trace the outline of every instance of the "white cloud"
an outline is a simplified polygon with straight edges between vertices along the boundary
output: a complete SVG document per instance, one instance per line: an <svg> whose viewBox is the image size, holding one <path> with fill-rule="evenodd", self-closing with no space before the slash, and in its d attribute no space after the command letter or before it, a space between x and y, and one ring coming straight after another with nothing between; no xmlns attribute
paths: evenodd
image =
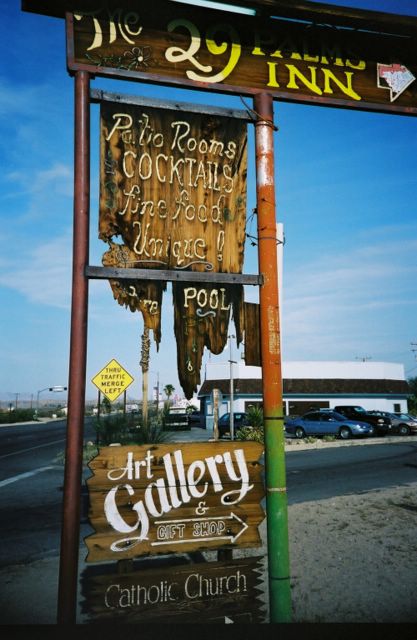
<svg viewBox="0 0 417 640"><path fill-rule="evenodd" d="M20 251L18 258L11 258L3 261L3 267L0 276L0 284L7 288L11 288L27 298L29 302L67 309L70 307L71 293L72 236L72 232L68 231L62 235L35 247L27 249L26 253Z"/></svg>
<svg viewBox="0 0 417 640"><path fill-rule="evenodd" d="M414 293L417 273L417 242L414 235L404 238L397 236L388 241L359 246L355 249L344 250L341 246L339 253L330 252L317 258L304 258L304 264L284 273L282 312L283 323L282 338L286 359L353 358L358 350L384 352L389 341L391 346L403 344L402 351L407 344L408 336L403 334L406 326L412 327L417 310L417 304ZM371 233L373 241L377 234Z"/></svg>
<svg viewBox="0 0 417 640"><path fill-rule="evenodd" d="M4 79L2 79L0 90L0 115L9 118L10 120L11 114L18 115L29 112L33 109L34 101L38 99L42 91L41 87L27 85L23 87L12 86Z"/></svg>
<svg viewBox="0 0 417 640"><path fill-rule="evenodd" d="M73 195L73 172L72 167L58 162L47 169L32 172L29 181L25 171L15 171L6 175L6 179L10 182L15 183L20 186L17 192L9 192L8 196L13 198L13 195L20 196L27 194L35 194L48 192L49 194L53 193L70 197Z"/></svg>

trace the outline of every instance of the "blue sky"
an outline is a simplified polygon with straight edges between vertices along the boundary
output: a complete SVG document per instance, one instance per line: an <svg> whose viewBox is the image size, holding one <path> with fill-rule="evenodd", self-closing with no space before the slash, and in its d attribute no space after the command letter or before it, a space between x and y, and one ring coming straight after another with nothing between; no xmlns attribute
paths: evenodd
<svg viewBox="0 0 417 640"><path fill-rule="evenodd" d="M372 360L404 363L407 376L417 375L417 362L410 346L417 341L415 284L417 280L417 122L416 118L275 103L275 117L280 130L276 135L276 178L277 220L285 225L282 313L282 347L284 360L351 360L370 356ZM23 400L51 385L66 385L68 374L72 249L73 81L66 72L64 21L20 12L20 2L0 1L1 14L0 29L3 53L0 69L1 152L0 193L2 223L0 233L1 366L0 399L14 401L16 392ZM141 397L140 340L143 319L115 303L107 282L90 281L87 375L87 398L97 395L90 379L114 357L136 378L130 396ZM96 78L91 87L243 109L240 98ZM170 293L165 295L160 352L151 347L150 386L156 383L158 371L161 385L171 383L182 396L177 374ZM98 106L92 105L91 226L90 264L100 265L105 245L97 239L98 191ZM347 1L340 4L417 16L417 1ZM250 161L248 188L248 217L255 205L253 156ZM245 272L257 272L256 247L246 246ZM256 289L247 289L246 298L256 300ZM211 361L227 361L226 351ZM247 231L255 233L255 220Z"/></svg>

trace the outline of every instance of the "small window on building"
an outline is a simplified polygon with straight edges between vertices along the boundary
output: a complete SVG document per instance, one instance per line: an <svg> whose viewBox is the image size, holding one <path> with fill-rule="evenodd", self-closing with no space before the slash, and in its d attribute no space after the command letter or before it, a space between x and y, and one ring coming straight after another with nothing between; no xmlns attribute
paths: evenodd
<svg viewBox="0 0 417 640"><path fill-rule="evenodd" d="M400 413L401 411L401 404L399 403L394 403L393 407L394 407L393 411L395 412L393 413Z"/></svg>

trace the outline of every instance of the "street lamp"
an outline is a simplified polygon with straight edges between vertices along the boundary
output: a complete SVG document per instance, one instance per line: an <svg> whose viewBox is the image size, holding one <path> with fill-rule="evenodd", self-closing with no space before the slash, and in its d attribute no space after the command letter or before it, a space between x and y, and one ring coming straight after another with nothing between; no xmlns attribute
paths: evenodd
<svg viewBox="0 0 417 640"><path fill-rule="evenodd" d="M228 335L229 340L230 360L229 358L230 368L230 427L230 435L232 442L234 439L234 415L233 411L234 393L233 368L233 364L237 363L232 358L232 344L231 340L235 339L235 335L231 334L232 335Z"/></svg>
<svg viewBox="0 0 417 640"><path fill-rule="evenodd" d="M47 390L51 392L62 392L67 390L67 386L56 385L54 386L45 388L38 391L37 393L36 414L37 416L39 409L39 397L41 393Z"/></svg>
<svg viewBox="0 0 417 640"><path fill-rule="evenodd" d="M158 412L159 408L159 404L160 386L159 371L157 371L149 369L150 373L158 375L157 376L157 382L156 386L153 386L153 390L155 394L155 399L156 409Z"/></svg>

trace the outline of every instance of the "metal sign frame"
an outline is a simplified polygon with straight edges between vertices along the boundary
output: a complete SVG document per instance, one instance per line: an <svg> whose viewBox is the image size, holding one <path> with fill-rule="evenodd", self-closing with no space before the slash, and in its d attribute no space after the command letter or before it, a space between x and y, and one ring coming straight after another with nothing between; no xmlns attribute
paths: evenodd
<svg viewBox="0 0 417 640"><path fill-rule="evenodd" d="M258 233L259 245L258 252L260 296L260 317L265 435L266 502L268 549L268 564L271 622L289 622L291 618L291 595L289 571L287 506L282 397L282 379L277 267L273 134L274 130L273 98L293 100L295 94L271 94L271 86L252 90L255 129ZM102 71L96 66L72 69L75 82L75 96L74 229L70 354L67 434L58 601L58 622L62 624L76 622L78 575L79 534L85 389L86 379L88 277L99 277L88 265L89 246L90 132L90 78ZM417 35L417 18L408 17L297 0L240 0L237 4L254 7L258 16L279 16L285 19L338 26L354 30L361 29L403 36L415 42ZM78 0L22 0L22 10L63 18L66 13L80 10ZM417 115L416 105L402 105L400 99L396 106L386 109L392 113ZM228 89L225 84L198 82L192 88L218 92ZM324 102L319 94L308 102L333 106L354 106L331 101ZM152 78L145 75L137 80L165 84L166 77ZM84 0L83 9L97 8L96 0ZM401 60L381 60L381 64L400 64ZM369 102L364 108L382 110ZM178 79L176 86L191 86Z"/></svg>

